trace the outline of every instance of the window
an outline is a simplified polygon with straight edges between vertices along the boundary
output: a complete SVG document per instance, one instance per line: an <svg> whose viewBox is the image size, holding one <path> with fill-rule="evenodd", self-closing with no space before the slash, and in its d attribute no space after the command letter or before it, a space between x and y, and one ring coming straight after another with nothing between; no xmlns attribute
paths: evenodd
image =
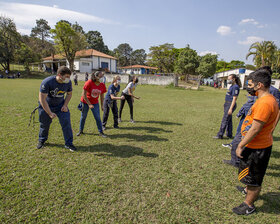
<svg viewBox="0 0 280 224"><path fill-rule="evenodd" d="M275 81L271 81L271 85L275 85Z"/></svg>
<svg viewBox="0 0 280 224"><path fill-rule="evenodd" d="M82 66L90 66L90 63L88 62L82 62Z"/></svg>

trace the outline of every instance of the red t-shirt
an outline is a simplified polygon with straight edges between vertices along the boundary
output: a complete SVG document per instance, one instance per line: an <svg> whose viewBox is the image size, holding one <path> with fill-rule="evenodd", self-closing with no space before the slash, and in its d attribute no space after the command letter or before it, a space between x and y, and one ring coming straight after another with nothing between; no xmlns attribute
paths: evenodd
<svg viewBox="0 0 280 224"><path fill-rule="evenodd" d="M101 84L97 85L92 80L88 80L85 84L83 88L87 93L86 92L87 97L91 104L96 104L100 101L98 101L99 96L107 91L104 83L99 83ZM81 99L81 100L83 103L87 103L82 96Z"/></svg>

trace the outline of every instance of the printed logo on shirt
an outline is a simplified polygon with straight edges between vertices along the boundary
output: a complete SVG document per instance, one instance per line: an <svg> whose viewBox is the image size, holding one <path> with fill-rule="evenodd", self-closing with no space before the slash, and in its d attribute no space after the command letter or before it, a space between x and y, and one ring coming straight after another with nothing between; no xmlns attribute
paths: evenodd
<svg viewBox="0 0 280 224"><path fill-rule="evenodd" d="M101 91L97 89L93 89L91 93L91 96L94 98L98 98L101 93Z"/></svg>
<svg viewBox="0 0 280 224"><path fill-rule="evenodd" d="M45 90L45 86L43 84L41 87L42 90Z"/></svg>
<svg viewBox="0 0 280 224"><path fill-rule="evenodd" d="M235 94L238 94L238 90L235 90Z"/></svg>
<svg viewBox="0 0 280 224"><path fill-rule="evenodd" d="M62 91L57 88L55 89L50 91L51 96L54 97L64 97L64 95L65 91Z"/></svg>

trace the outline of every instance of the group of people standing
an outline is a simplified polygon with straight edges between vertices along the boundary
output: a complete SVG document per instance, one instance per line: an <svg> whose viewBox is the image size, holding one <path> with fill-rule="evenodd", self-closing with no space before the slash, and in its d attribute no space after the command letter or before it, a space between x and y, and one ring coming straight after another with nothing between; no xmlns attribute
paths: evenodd
<svg viewBox="0 0 280 224"><path fill-rule="evenodd" d="M237 115L240 119L236 134L233 139L232 132L232 114L236 108L236 102L240 91L241 83L238 77L235 74L229 75L227 83L231 85L226 95L224 107L224 114L219 131L214 139L222 139L225 132L228 138L234 140L230 143L221 145L231 149L231 160L223 160L224 163L238 168L238 180L247 187L237 186L237 190L246 195L244 202L237 207L233 208L233 212L239 215L248 215L254 213L256 209L254 203L257 199L261 190L261 187L271 154L273 139L273 132L279 120L280 96L280 91L271 85L271 80L272 72L269 66L264 66L251 73L248 78L248 85L247 89L248 95L248 100L241 108Z"/></svg>
<svg viewBox="0 0 280 224"><path fill-rule="evenodd" d="M81 111L81 115L78 136L79 136L85 133L83 132L89 108L91 110L96 123L99 135L103 137L107 137L104 133L109 115L110 107L112 111L114 119L114 128L119 128L118 123L121 122L121 114L126 100L128 102L130 109L130 122L134 123L133 116L133 103L134 99L140 99L140 97L136 97L133 93L137 85L138 81L138 77L133 77L133 79L122 92L120 97L117 96L120 91L120 87L121 77L117 75L113 79L112 83L109 87L107 92L105 84L101 80L104 76L104 72L98 71L91 74L91 78L85 82L82 93L81 101L77 108ZM73 136L70 117L70 113L68 108L68 104L72 96L72 84L70 80L71 72L66 66L63 66L58 69L56 76L51 76L43 80L40 87L39 98L39 120L40 124L39 139L37 147L39 149L43 147L48 138L49 128L53 118L58 117L63 132L65 143L65 147L71 151L75 151L77 150L73 143ZM99 102L99 98L102 112L103 110L103 120L101 122ZM117 100L121 100L121 106L119 114L118 113ZM106 91L107 93L104 98Z"/></svg>

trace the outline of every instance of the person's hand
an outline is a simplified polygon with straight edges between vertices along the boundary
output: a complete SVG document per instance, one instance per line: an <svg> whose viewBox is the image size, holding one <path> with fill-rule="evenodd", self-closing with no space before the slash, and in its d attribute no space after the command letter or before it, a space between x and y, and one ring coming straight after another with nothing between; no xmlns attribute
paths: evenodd
<svg viewBox="0 0 280 224"><path fill-rule="evenodd" d="M126 99L125 98L122 94L121 99L122 100Z"/></svg>
<svg viewBox="0 0 280 224"><path fill-rule="evenodd" d="M51 114L49 114L49 116L52 120L53 119L57 117L56 114L51 112Z"/></svg>
<svg viewBox="0 0 280 224"><path fill-rule="evenodd" d="M95 108L94 107L94 105L90 104L89 107L91 109Z"/></svg>
<svg viewBox="0 0 280 224"><path fill-rule="evenodd" d="M102 104L101 109L103 112L104 110L104 108Z"/></svg>
<svg viewBox="0 0 280 224"><path fill-rule="evenodd" d="M139 100L140 100L140 97L135 98Z"/></svg>
<svg viewBox="0 0 280 224"><path fill-rule="evenodd" d="M64 105L63 105L61 109L62 112L68 112L68 107Z"/></svg>
<svg viewBox="0 0 280 224"><path fill-rule="evenodd" d="M237 157L242 158L244 157L242 156L241 155L244 149L242 148L241 147L239 144L236 150L236 153Z"/></svg>
<svg viewBox="0 0 280 224"><path fill-rule="evenodd" d="M228 113L228 115L232 115L232 110L229 110Z"/></svg>

